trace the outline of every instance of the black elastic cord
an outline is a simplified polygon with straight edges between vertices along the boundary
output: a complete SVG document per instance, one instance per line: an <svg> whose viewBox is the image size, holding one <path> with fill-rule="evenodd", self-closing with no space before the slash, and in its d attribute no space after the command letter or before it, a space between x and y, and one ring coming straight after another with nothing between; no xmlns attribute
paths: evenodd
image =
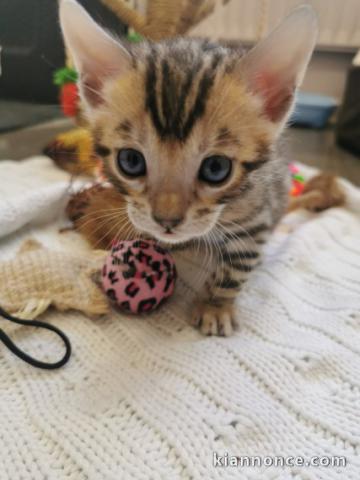
<svg viewBox="0 0 360 480"><path fill-rule="evenodd" d="M58 328L50 324L35 320L25 320L13 316L0 307L0 316L1 316L10 321L21 325L37 327L49 330L55 333L63 340L65 347L65 353L62 359L54 363L49 363L40 361L32 357L18 348L4 331L0 328L0 340L17 356L24 361L37 368L46 369L56 369L61 367L67 363L71 354L71 344L67 336Z"/></svg>

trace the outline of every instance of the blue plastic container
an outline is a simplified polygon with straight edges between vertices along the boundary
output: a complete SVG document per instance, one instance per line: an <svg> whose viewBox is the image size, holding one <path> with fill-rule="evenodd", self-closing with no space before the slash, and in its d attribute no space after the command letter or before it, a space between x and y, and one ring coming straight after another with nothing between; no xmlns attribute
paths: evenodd
<svg viewBox="0 0 360 480"><path fill-rule="evenodd" d="M338 105L335 99L331 97L323 95L300 92L297 93L296 98L295 108L290 120L290 124L306 126L316 128L321 128L325 127L329 119L336 109Z"/></svg>

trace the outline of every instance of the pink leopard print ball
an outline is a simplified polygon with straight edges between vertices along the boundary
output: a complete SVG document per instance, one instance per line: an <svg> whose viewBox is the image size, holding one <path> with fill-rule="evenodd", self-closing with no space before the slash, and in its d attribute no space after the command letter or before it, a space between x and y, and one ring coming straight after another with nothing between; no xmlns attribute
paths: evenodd
<svg viewBox="0 0 360 480"><path fill-rule="evenodd" d="M133 241L120 241L113 245L111 252L106 259L102 272L102 286L108 297L119 307L129 313L148 313L156 308L173 293L176 279L176 270L174 261L169 253L152 240L137 240Z"/></svg>

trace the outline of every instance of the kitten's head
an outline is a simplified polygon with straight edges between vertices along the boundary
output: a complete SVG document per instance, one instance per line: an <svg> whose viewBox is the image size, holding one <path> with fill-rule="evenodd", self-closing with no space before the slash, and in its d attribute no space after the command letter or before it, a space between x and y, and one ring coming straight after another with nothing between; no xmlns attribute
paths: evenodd
<svg viewBox="0 0 360 480"><path fill-rule="evenodd" d="M316 18L311 8L305 7L296 10L265 40L244 56L238 50L203 40L183 38L154 43L148 42L132 46L114 39L94 22L81 6L72 0L62 0L60 15L63 34L80 76L79 85L86 116L103 159L108 177L125 196L128 206L128 215L135 227L165 242L176 243L205 235L213 229L228 202L238 199L246 173L266 161L272 146L285 124L291 110L295 89L300 84L315 43L316 33Z"/></svg>

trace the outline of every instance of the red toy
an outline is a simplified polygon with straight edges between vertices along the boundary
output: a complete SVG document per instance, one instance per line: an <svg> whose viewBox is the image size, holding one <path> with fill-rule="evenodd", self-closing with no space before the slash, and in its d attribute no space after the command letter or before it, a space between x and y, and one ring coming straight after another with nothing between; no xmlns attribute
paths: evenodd
<svg viewBox="0 0 360 480"><path fill-rule="evenodd" d="M304 183L305 181L303 176L299 173L299 170L293 163L289 164L289 169L291 173L292 181L292 187L290 191L290 195L293 196L298 196L302 194L304 189Z"/></svg>
<svg viewBox="0 0 360 480"><path fill-rule="evenodd" d="M176 270L174 261L170 254L153 240L137 240L133 241L121 241L114 244L110 253L105 262L102 272L102 286L109 298L119 307L129 313L148 313L156 308L172 295L175 286Z"/></svg>
<svg viewBox="0 0 360 480"><path fill-rule="evenodd" d="M59 86L60 90L60 102L63 113L67 116L71 117L75 117L79 110L79 97L78 88L76 83L77 79L77 72L73 69L69 67L65 67L56 71L54 75L54 83Z"/></svg>

